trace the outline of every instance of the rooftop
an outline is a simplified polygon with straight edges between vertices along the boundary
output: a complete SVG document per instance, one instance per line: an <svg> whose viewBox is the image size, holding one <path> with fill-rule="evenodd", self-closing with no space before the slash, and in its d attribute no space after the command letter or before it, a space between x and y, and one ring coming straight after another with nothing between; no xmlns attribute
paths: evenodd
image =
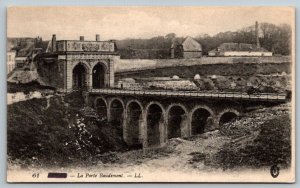
<svg viewBox="0 0 300 188"><path fill-rule="evenodd" d="M186 51L202 51L202 47L200 43L193 38L189 36L183 39L183 40L180 38L174 38L172 43L171 48L174 48L178 46L178 45L182 45L185 52Z"/></svg>

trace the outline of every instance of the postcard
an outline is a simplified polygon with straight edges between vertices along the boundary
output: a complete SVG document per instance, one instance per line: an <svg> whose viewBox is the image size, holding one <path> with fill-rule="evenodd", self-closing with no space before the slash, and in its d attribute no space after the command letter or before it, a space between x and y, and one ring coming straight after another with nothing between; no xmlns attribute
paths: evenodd
<svg viewBox="0 0 300 188"><path fill-rule="evenodd" d="M161 7L157 6L143 7L128 6L118 7L32 7L13 6L7 8L7 181L12 183L21 182L132 182L144 183L153 182L250 182L291 183L295 181L295 8L291 7Z"/></svg>

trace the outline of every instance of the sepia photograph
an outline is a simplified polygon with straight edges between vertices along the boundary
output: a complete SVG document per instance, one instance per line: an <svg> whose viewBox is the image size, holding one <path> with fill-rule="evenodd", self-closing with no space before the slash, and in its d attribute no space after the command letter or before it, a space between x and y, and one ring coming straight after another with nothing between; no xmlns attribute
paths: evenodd
<svg viewBox="0 0 300 188"><path fill-rule="evenodd" d="M150 6L96 6L12 6L7 8L7 39L6 43L7 77L7 182L136 182L140 183L159 182L244 182L295 183L295 7L250 7Z"/></svg>

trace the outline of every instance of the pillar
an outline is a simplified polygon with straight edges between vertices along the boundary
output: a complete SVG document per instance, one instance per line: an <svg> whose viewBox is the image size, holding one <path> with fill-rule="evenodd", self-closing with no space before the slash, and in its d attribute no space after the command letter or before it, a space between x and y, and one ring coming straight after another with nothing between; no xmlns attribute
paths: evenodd
<svg viewBox="0 0 300 188"><path fill-rule="evenodd" d="M219 128L218 116L210 116L212 117L208 117L207 120L207 124L205 128L205 132L211 131Z"/></svg>
<svg viewBox="0 0 300 188"><path fill-rule="evenodd" d="M182 121L180 126L181 128L181 137L184 138L190 137L190 130L189 126L190 122L189 118L187 114L183 114L182 117Z"/></svg>

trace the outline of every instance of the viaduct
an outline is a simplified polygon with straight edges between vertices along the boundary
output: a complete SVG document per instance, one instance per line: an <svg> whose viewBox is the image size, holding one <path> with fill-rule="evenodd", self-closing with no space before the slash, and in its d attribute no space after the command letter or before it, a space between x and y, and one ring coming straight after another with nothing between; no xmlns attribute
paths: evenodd
<svg viewBox="0 0 300 188"><path fill-rule="evenodd" d="M125 142L130 146L141 146L145 149L158 148L165 146L167 139L179 137L186 138L216 129L228 122L242 115L251 108L260 105L272 105L285 102L287 96L283 95L273 94L249 95L244 93L210 93L187 91L147 91L116 89L92 89L84 94L86 103L95 108L100 116L106 118L110 122L114 122L113 125L118 126L123 130L122 134Z"/></svg>
<svg viewBox="0 0 300 188"><path fill-rule="evenodd" d="M258 95L260 96L244 93L218 93L194 91L148 90L138 90L114 89L114 65L120 58L116 50L115 41L100 41L100 35L96 35L96 41L86 41L82 35L79 40L56 40L56 35L53 35L52 39L45 53L41 53L34 58L35 63L40 77L51 86L62 92L71 92L75 90L79 90L83 91L86 103L95 108L101 117L105 117L109 122L113 122L123 130L122 134L125 142L130 146L139 145L146 149L163 147L166 143L167 139L177 137L185 138L219 128L219 127L246 112L248 108L259 105L263 102L264 105L277 104L285 101L285 95L272 94L268 93Z"/></svg>

